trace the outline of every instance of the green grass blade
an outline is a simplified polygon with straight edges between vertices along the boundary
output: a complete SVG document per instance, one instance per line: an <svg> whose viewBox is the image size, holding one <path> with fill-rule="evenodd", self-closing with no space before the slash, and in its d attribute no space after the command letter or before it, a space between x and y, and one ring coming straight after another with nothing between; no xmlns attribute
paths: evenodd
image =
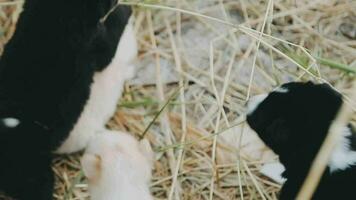
<svg viewBox="0 0 356 200"><path fill-rule="evenodd" d="M170 103L177 95L182 87L181 87L177 89L166 102L154 117L153 119L144 131L139 137L140 141L141 140L144 138L148 131L156 121L161 114Z"/></svg>
<svg viewBox="0 0 356 200"><path fill-rule="evenodd" d="M356 72L356 68L354 67L349 66L344 64L339 63L332 60L319 57L315 57L319 63L330 67L332 68L341 70L346 72L355 74Z"/></svg>

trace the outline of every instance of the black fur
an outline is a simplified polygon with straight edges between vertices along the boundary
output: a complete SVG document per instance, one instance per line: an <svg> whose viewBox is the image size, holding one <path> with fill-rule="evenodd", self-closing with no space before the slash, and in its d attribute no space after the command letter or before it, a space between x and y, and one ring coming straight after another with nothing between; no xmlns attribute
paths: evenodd
<svg viewBox="0 0 356 200"><path fill-rule="evenodd" d="M19 199L40 200L52 199L53 181L53 173L51 169L51 152L58 148L66 138L78 119L89 96L91 83L95 72L103 70L111 61L115 53L119 38L123 31L131 14L130 7L119 6L104 23L100 23L100 19L110 10L117 1L110 0L26 0L24 7L24 11L20 16L15 34L6 46L0 61L0 119L8 117L19 119L20 125L15 128L9 128L2 124L0 128L0 190L4 190L8 194Z"/></svg>
<svg viewBox="0 0 356 200"><path fill-rule="evenodd" d="M287 200L295 198L310 168L311 164L320 148L331 124L342 104L342 96L326 84L315 84L311 82L305 83L293 83L283 84L282 88L287 89L287 93L275 92L271 92L257 107L253 112L248 114L247 119L248 124L257 132L260 137L275 153L279 155L281 163L285 166L286 169L283 175L287 180L282 189L280 195L280 199ZM316 192L312 199L353 199L354 193L353 189L356 178L356 166L352 166L344 170L331 173L329 168L327 169ZM350 139L351 147L355 145L356 140L353 135Z"/></svg>

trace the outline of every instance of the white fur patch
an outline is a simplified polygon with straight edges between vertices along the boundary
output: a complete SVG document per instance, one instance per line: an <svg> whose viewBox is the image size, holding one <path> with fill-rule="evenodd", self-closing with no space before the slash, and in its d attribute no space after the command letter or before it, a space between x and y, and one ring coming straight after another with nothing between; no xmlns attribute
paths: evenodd
<svg viewBox="0 0 356 200"><path fill-rule="evenodd" d="M111 131L104 131L92 139L81 161L84 172L89 181L89 189L92 200L153 200L149 190L149 185L151 177L151 172L153 164L153 152L148 142L144 140L140 142L127 133Z"/></svg>
<svg viewBox="0 0 356 200"><path fill-rule="evenodd" d="M280 87L278 87L274 89L273 92L282 93L287 93L290 91L286 88Z"/></svg>
<svg viewBox="0 0 356 200"><path fill-rule="evenodd" d="M247 114L251 114L252 113L256 110L260 103L264 101L265 99L266 97L267 99L268 94L262 94L258 95L251 97L249 101L248 100L247 110Z"/></svg>
<svg viewBox="0 0 356 200"><path fill-rule="evenodd" d="M331 156L329 163L330 173L334 172L347 169L350 166L356 164L356 151L351 150L350 147L350 140L347 138L352 134L351 130L347 127L344 127L343 131L342 132L342 136L339 140L337 145L334 150Z"/></svg>
<svg viewBox="0 0 356 200"><path fill-rule="evenodd" d="M13 128L17 127L20 123L20 121L18 119L14 118L4 118L6 119L2 119L2 121L6 127L7 126L9 128Z"/></svg>
<svg viewBox="0 0 356 200"><path fill-rule="evenodd" d="M283 178L281 174L285 171L285 168L281 163L278 162L274 163L268 163L264 165L263 166L259 172L266 176L270 178L280 184L282 184L288 179Z"/></svg>
<svg viewBox="0 0 356 200"><path fill-rule="evenodd" d="M135 72L135 68L132 63L137 56L137 44L135 35L131 22L126 27L121 38L115 55L111 63L104 71L96 73L94 77L94 81L92 85L89 99L87 102L81 115L66 141L61 146L57 151L57 153L71 153L79 151L85 148L92 137L99 131L105 129L105 125L116 110L117 102L122 93L123 87L125 80L132 78Z"/></svg>

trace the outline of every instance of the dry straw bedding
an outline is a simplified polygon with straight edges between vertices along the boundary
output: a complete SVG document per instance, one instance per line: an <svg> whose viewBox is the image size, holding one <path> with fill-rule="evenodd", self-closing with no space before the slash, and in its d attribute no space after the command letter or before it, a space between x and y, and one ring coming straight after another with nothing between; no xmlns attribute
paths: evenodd
<svg viewBox="0 0 356 200"><path fill-rule="evenodd" d="M126 84L124 96L119 103L117 112L107 126L112 129L128 131L138 137L145 131L155 117L159 115L146 134L156 152L155 168L151 186L152 192L157 199L275 199L281 186L258 173L263 163L272 162L277 158L258 139L244 122L245 104L250 96L269 91L282 83L295 80L301 81L310 80L330 83L345 96L346 101L353 102L348 96L351 81L356 70L356 1L350 0L200 0L148 0L146 1L124 1L125 4L135 4L135 29L139 46L139 56L137 60L137 76ZM55 199L88 199L87 184L80 169L80 153L76 155L61 156L55 159L53 167L57 178ZM22 2L17 0L1 0L0 5L0 43L1 48L12 35ZM160 113L161 108L169 100L168 106Z"/></svg>

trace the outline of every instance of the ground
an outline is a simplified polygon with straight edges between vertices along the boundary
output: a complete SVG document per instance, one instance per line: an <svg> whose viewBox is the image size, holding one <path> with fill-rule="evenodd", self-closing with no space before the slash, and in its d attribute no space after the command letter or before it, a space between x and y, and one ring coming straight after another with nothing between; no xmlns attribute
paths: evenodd
<svg viewBox="0 0 356 200"><path fill-rule="evenodd" d="M135 29L139 46L139 55L137 59L137 76L126 84L125 93L118 104L118 109L107 127L116 130L126 130L138 137L150 126L145 136L152 144L156 153L156 159L151 191L157 199L276 199L280 185L261 175L258 171L264 163L273 162L276 158L244 123L245 105L250 96L269 91L284 82L310 80L330 83L347 98L356 69L356 2L352 0L262 0L181 0L177 1L165 0L159 1L123 1L134 6L135 14ZM57 157L53 165L57 178L55 199L88 199L86 180L80 171L79 154ZM10 38L20 9L21 0L4 0L0 2L1 46Z"/></svg>

